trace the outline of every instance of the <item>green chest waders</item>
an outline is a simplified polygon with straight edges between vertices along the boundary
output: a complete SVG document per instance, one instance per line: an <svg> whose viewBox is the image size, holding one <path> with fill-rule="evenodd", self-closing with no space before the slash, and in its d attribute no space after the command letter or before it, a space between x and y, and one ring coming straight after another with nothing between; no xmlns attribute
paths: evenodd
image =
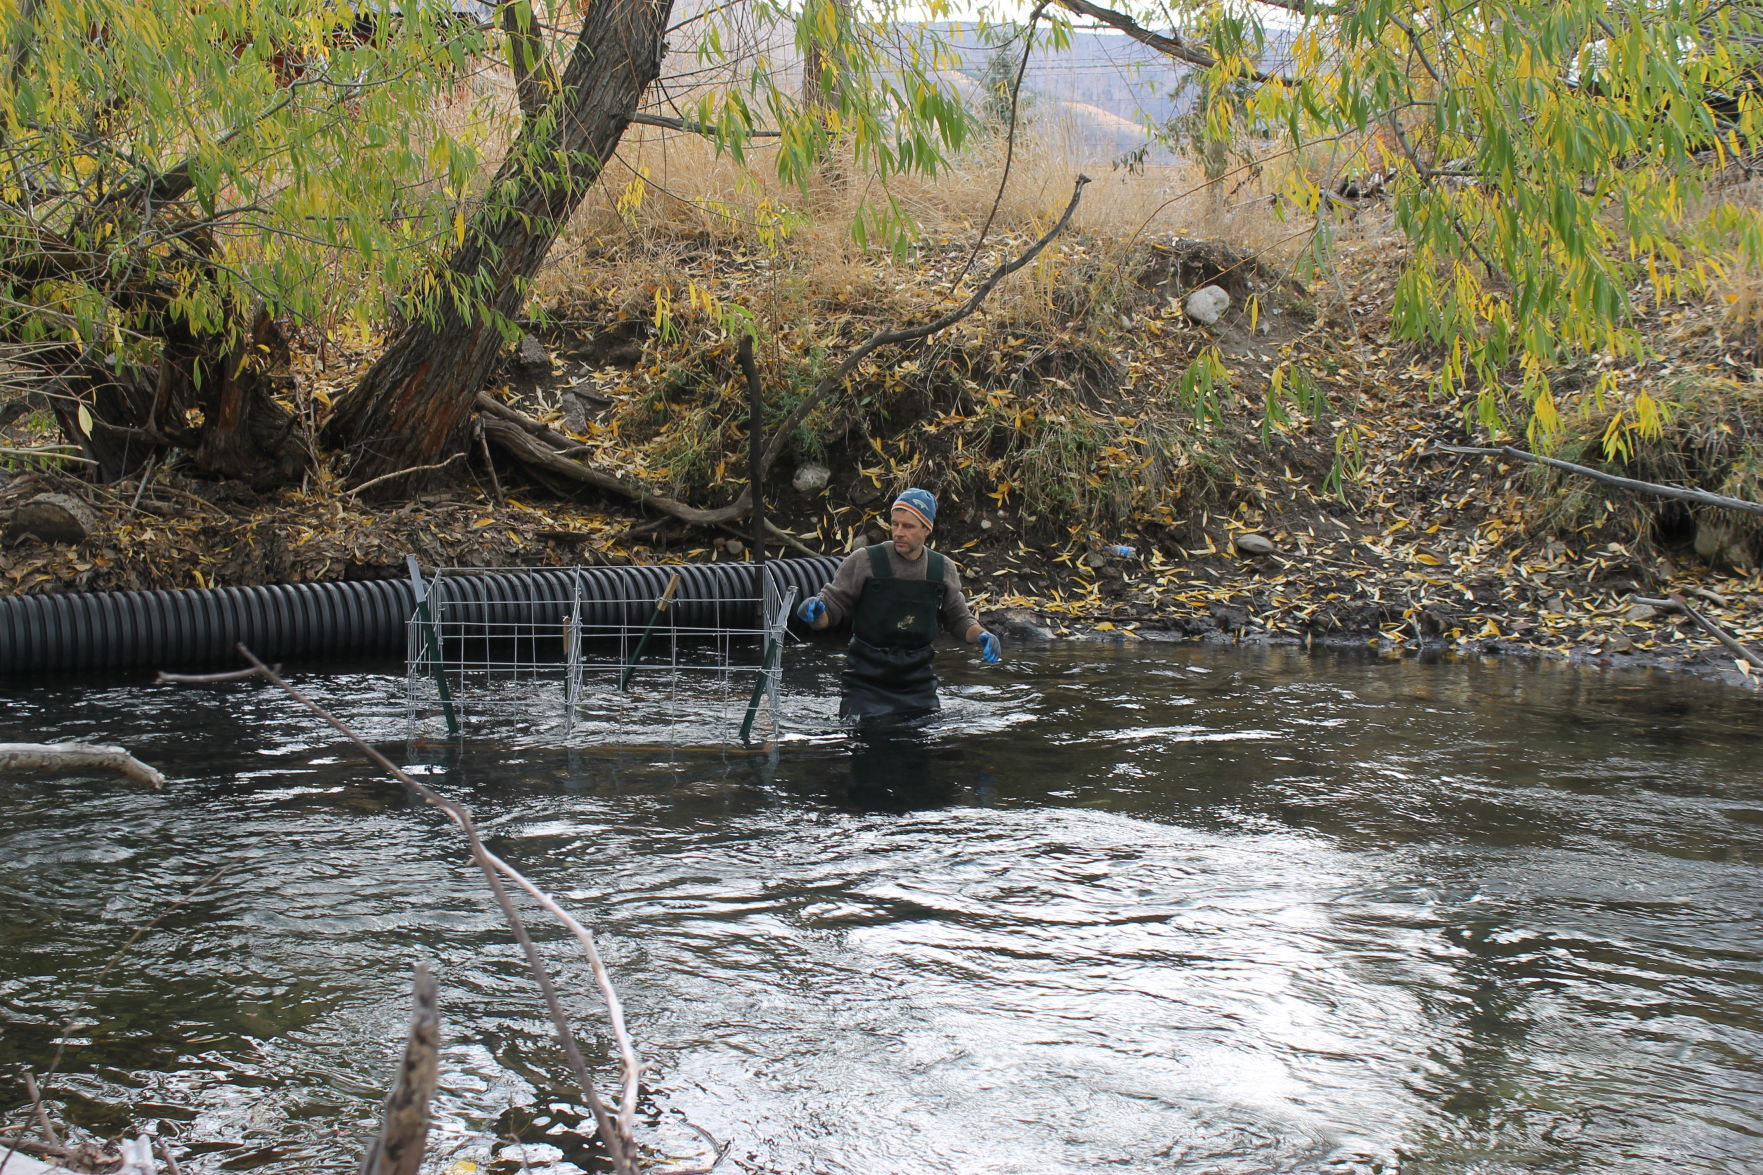
<svg viewBox="0 0 1763 1175"><path fill-rule="evenodd" d="M926 580L907 580L893 576L885 543L867 548L873 574L864 584L853 615L853 634L842 679L841 716L848 718L937 710L939 706L932 663L943 593L944 557L927 550Z"/></svg>

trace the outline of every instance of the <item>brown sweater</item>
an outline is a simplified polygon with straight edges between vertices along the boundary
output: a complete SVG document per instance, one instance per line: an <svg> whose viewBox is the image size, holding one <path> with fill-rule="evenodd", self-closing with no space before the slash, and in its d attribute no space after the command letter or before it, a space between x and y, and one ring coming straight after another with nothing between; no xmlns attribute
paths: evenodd
<svg viewBox="0 0 1763 1175"><path fill-rule="evenodd" d="M838 568L832 581L817 594L826 605L828 618L832 626L844 625L850 620L865 583L873 574L871 559L866 549L861 549L846 558ZM958 639L965 640L968 631L977 621L962 595L959 571L954 562L945 556L942 584L943 594L938 616L944 629ZM918 559L907 561L889 541L883 544L894 576L908 580L925 580L930 560L922 550Z"/></svg>

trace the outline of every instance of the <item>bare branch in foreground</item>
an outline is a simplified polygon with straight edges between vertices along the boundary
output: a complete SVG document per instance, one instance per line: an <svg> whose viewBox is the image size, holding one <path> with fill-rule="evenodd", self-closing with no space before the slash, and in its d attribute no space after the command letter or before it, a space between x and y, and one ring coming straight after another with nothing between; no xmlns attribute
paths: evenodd
<svg viewBox="0 0 1763 1175"><path fill-rule="evenodd" d="M624 1025L622 1007L595 950L588 956L608 1010L608 1018L624 1068L622 1087L629 1095L615 1116L597 1092L548 970L499 876L505 874L531 896L542 892L488 850L483 843L468 809L418 782L342 722L285 681L243 645L235 648L265 678L355 744L364 754L418 798L441 811L463 833L469 849L522 952L547 1007L556 1038L593 1117L617 1175L640 1175L639 1155L634 1136L626 1127L634 1118L641 1064ZM579 942L592 940L588 931L572 918L564 923ZM561 912L554 902L541 903L554 915Z"/></svg>
<svg viewBox="0 0 1763 1175"><path fill-rule="evenodd" d="M33 1112L46 1141L50 1146L59 1148L62 1144L47 1115L43 1102L41 1093L33 1073L27 1070L22 1073L27 1093L32 1102Z"/></svg>
<svg viewBox="0 0 1763 1175"><path fill-rule="evenodd" d="M34 744L30 743L0 743L0 772L11 770L44 770L61 771L97 768L113 770L136 782L144 784L156 790L162 789L166 781L163 775L152 767L136 759L120 746L99 744L71 743Z"/></svg>
<svg viewBox="0 0 1763 1175"><path fill-rule="evenodd" d="M439 1062L439 1018L436 982L426 962L416 964L413 985L413 1013L405 1049L395 1080L385 1100L381 1131L370 1146L359 1171L363 1175L417 1175L422 1162L428 1128L429 1106L436 1084Z"/></svg>
<svg viewBox="0 0 1763 1175"><path fill-rule="evenodd" d="M1440 442L1435 445L1436 450L1461 455L1502 456L1579 474L1605 483L1664 497L1688 501L1720 508L1763 514L1763 504L1716 494L1696 489L1654 483L1618 476L1585 466L1532 453L1509 446L1487 447L1453 445Z"/></svg>

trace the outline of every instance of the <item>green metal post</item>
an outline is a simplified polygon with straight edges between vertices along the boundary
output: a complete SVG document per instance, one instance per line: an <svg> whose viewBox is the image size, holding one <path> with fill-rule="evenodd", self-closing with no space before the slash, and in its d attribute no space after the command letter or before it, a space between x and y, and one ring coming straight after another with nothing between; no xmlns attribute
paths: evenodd
<svg viewBox="0 0 1763 1175"><path fill-rule="evenodd" d="M417 618L431 662L432 672L450 736L460 733L457 716L451 701L442 660L441 643L428 604L427 592L416 557L412 554L407 556L407 564L413 587Z"/></svg>
<svg viewBox="0 0 1763 1175"><path fill-rule="evenodd" d="M771 638L767 642L762 661L740 731L740 737L743 744L749 741L756 714L767 683L767 675L776 662L781 646L781 639Z"/></svg>
<svg viewBox="0 0 1763 1175"><path fill-rule="evenodd" d="M657 603L651 617L621 678L619 689L622 691L628 690L634 672L656 628L665 614L681 582L681 578L677 573L672 575Z"/></svg>

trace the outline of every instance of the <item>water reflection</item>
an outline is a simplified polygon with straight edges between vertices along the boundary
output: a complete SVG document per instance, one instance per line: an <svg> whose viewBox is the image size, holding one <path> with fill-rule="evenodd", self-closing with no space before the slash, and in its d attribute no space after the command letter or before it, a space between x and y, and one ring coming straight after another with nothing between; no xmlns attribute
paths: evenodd
<svg viewBox="0 0 1763 1175"><path fill-rule="evenodd" d="M683 1163L705 1158L692 1121L731 1143L737 1171L1291 1172L1752 1171L1763 1134L1762 738L1754 698L1696 684L1493 664L1435 664L1179 648L1161 656L1076 647L1014 661L1010 675L957 665L935 721L845 731L835 723L837 656L808 651L790 667L785 741L766 750L404 743L399 677L372 672L303 677L301 683L478 816L492 845L593 923L653 1066L645 1136ZM403 1030L410 962L438 961L447 1038L437 1153L562 1174L592 1163L584 1126L514 949L445 823L360 762L294 704L255 684L177 691L92 683L13 692L0 738L82 737L125 742L177 781L158 796L106 778L0 780L0 1099L17 1115L17 1071L63 1051L51 1095L72 1119L112 1133L143 1119L180 1142L186 1172L340 1169L357 1157ZM540 936L596 1052L591 980L559 935Z"/></svg>

